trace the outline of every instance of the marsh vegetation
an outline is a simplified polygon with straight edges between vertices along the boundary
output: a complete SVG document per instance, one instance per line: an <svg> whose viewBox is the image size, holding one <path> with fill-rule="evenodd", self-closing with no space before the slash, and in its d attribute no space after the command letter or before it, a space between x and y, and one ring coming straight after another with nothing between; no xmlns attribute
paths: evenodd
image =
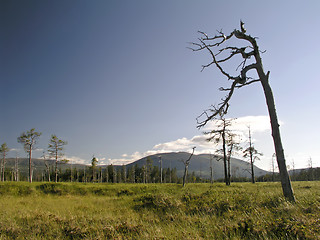
<svg viewBox="0 0 320 240"><path fill-rule="evenodd" d="M184 188L177 184L146 184L48 183L5 182L0 184L0 239L320 239L320 185L318 181L311 182L292 182L297 199L296 203L289 202L283 196L280 183L235 183L230 186L226 186L222 183L206 184L189 184Z"/></svg>

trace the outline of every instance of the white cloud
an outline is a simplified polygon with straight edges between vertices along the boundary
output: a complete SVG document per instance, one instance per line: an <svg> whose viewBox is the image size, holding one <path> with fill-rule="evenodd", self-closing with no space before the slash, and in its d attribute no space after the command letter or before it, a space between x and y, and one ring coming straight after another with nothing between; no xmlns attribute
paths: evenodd
<svg viewBox="0 0 320 240"><path fill-rule="evenodd" d="M20 152L22 150L20 149L14 148L10 148L9 151L14 152Z"/></svg>
<svg viewBox="0 0 320 240"><path fill-rule="evenodd" d="M109 162L113 164L126 164L140 159L147 156L161 153L170 152L191 152L192 147L196 146L195 154L208 153L212 153L216 150L216 145L212 142L207 141L208 136L201 134L203 135L197 135L189 139L184 137L173 141L157 144L150 150L143 153L137 152L130 155L126 154L122 154L122 158L114 159L109 159ZM230 129L236 132L239 134L243 142L247 140L248 130L248 126L250 126L252 133L257 132L264 132L270 130L270 124L268 116L248 116L246 117L237 118L233 123ZM208 131L213 129L219 125L219 120L215 121L211 121L203 130Z"/></svg>
<svg viewBox="0 0 320 240"><path fill-rule="evenodd" d="M105 160L107 159L105 157L97 158L99 157L95 158L98 160L98 165L102 165L106 164Z"/></svg>
<svg viewBox="0 0 320 240"><path fill-rule="evenodd" d="M249 125L252 132L252 133L257 132L263 132L271 129L270 124L270 120L268 116L245 116L247 117L242 117L234 119L231 126L228 128L235 131L246 132L248 132ZM211 121L206 125L204 129L205 131L209 131L215 128L220 124L221 124L221 120L215 120ZM284 123L279 122L282 124Z"/></svg>
<svg viewBox="0 0 320 240"><path fill-rule="evenodd" d="M64 158L69 160L71 162L69 163L77 164L81 164L88 165L87 159L83 159L75 156L65 156Z"/></svg>
<svg viewBox="0 0 320 240"><path fill-rule="evenodd" d="M320 155L319 153L305 152L298 152L293 154L291 155L293 156L286 156L287 161L287 165L290 165L292 169L293 168L293 164L294 162L294 167L295 169L302 168L307 168L309 167L310 157L311 159L313 168L314 167L320 167Z"/></svg>
<svg viewBox="0 0 320 240"><path fill-rule="evenodd" d="M32 151L39 152L44 152L44 149L42 148L37 148Z"/></svg>

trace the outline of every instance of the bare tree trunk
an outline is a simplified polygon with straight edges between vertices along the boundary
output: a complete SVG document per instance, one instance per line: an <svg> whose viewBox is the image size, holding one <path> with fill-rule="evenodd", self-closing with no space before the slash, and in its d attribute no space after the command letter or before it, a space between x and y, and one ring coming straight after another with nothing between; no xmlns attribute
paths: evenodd
<svg viewBox="0 0 320 240"><path fill-rule="evenodd" d="M269 114L271 123L272 135L274 143L279 170L282 187L284 196L289 200L294 202L295 198L293 192L289 175L287 169L286 164L283 147L282 145L279 127L280 126L278 122L275 106L273 94L270 86L268 81L269 77L269 71L266 76L265 74L261 74L261 71L258 71L262 86L264 91ZM261 70L263 69L258 69Z"/></svg>
<svg viewBox="0 0 320 240"><path fill-rule="evenodd" d="M253 164L253 157L251 152L250 156L251 170L251 181L254 185L255 181L254 171Z"/></svg>
<svg viewBox="0 0 320 240"><path fill-rule="evenodd" d="M163 176L162 175L163 171L162 166L162 159L160 155L160 183L162 183Z"/></svg>
<svg viewBox="0 0 320 240"><path fill-rule="evenodd" d="M56 158L55 165L55 183L57 183L58 179L58 174L57 169L58 171L57 166L58 162Z"/></svg>
<svg viewBox="0 0 320 240"><path fill-rule="evenodd" d="M188 166L189 165L185 165L185 167L183 179L183 188L185 185L187 180Z"/></svg>
<svg viewBox="0 0 320 240"><path fill-rule="evenodd" d="M228 159L227 157L228 169L228 185L231 185L231 165L230 167L231 163L231 156L233 148L233 144L232 143L229 150Z"/></svg>
<svg viewBox="0 0 320 240"><path fill-rule="evenodd" d="M58 171L57 167L58 163L58 150L56 146L55 151L55 183L59 182L58 181Z"/></svg>
<svg viewBox="0 0 320 240"><path fill-rule="evenodd" d="M29 182L32 183L32 175L31 160L32 147L30 144L29 153Z"/></svg>
<svg viewBox="0 0 320 240"><path fill-rule="evenodd" d="M18 175L19 174L18 169L18 158L16 155L15 164L15 181L18 181L19 180Z"/></svg>
<svg viewBox="0 0 320 240"><path fill-rule="evenodd" d="M170 168L169 182L172 183L172 176L171 163L171 158L170 161L170 166L169 170Z"/></svg>
<svg viewBox="0 0 320 240"><path fill-rule="evenodd" d="M187 181L188 167L191 159L194 153L196 147L193 147L193 150L189 158L185 161L183 161L184 165L185 165L185 169L183 179L183 187L184 187Z"/></svg>
<svg viewBox="0 0 320 240"><path fill-rule="evenodd" d="M2 164L2 180L4 183L5 179L5 152L3 153L4 155L3 154Z"/></svg>
<svg viewBox="0 0 320 240"><path fill-rule="evenodd" d="M226 146L225 131L225 122L224 125L222 134L223 146L223 155L224 167L224 171L225 179L224 179L227 186L230 185L228 180L228 176L227 161Z"/></svg>
<svg viewBox="0 0 320 240"><path fill-rule="evenodd" d="M251 135L250 126L249 129L249 150L250 148L249 152L250 156L251 172L251 181L254 185L255 181L254 171L253 164L253 153L252 142Z"/></svg>

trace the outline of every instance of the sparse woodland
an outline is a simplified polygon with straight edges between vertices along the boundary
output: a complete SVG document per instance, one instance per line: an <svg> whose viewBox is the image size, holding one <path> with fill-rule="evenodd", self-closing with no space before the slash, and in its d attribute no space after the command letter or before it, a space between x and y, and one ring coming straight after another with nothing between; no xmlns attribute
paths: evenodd
<svg viewBox="0 0 320 240"><path fill-rule="evenodd" d="M19 157L14 158L14 165L8 165L8 153L10 149L5 143L1 145L0 222L0 239L231 239L320 239L320 168L312 168L312 159L309 168L288 170L283 150L274 100L269 82L270 72L264 71L258 45L255 38L246 33L242 20L239 29L226 34L219 30L217 35L211 37L202 31L197 43L193 41L191 49L196 52L205 50L210 56L212 61L203 66L203 70L209 67L216 67L230 84L230 88L219 88L227 93L218 105L212 106L197 118L199 130L210 121L218 120L223 124L207 132L208 140L216 143L218 159L210 158L210 178L203 178L194 172L187 171L195 151L195 146L185 159L179 159L184 165L184 174L179 176L176 167L163 167L164 156L159 155L156 164L149 155L142 165L119 166L111 165L100 166L97 158L93 156L90 165L74 164L63 157L63 152L67 142L54 135L50 138L47 151L43 153L43 166L37 165L32 156L41 133L33 129L22 133L16 140L23 145L27 158L27 165L22 166ZM273 171L259 177L254 174L254 163L262 154L254 146L249 128L249 141L244 149L236 139L236 135L228 129L232 121L226 118L234 90L259 82L264 90L270 119L279 174ZM248 159L248 169L251 177L238 177L232 175L232 157L235 152ZM213 173L212 161L219 160L223 161L224 178L216 179ZM236 57L241 58L234 75L225 70L223 64ZM249 44L242 47L225 45L230 39L241 40ZM256 71L257 80L250 75L250 71Z"/></svg>

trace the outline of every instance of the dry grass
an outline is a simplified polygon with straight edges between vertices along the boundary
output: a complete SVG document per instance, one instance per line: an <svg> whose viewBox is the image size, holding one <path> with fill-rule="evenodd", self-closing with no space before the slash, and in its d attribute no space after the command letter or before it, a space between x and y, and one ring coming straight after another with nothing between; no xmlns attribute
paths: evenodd
<svg viewBox="0 0 320 240"><path fill-rule="evenodd" d="M297 200L295 204L288 202L282 197L280 183L235 183L228 187L220 183L212 184L189 184L184 189L180 185L170 184L77 184L63 183L59 184L39 183L0 183L0 239L320 239L320 182L294 182L293 185Z"/></svg>

